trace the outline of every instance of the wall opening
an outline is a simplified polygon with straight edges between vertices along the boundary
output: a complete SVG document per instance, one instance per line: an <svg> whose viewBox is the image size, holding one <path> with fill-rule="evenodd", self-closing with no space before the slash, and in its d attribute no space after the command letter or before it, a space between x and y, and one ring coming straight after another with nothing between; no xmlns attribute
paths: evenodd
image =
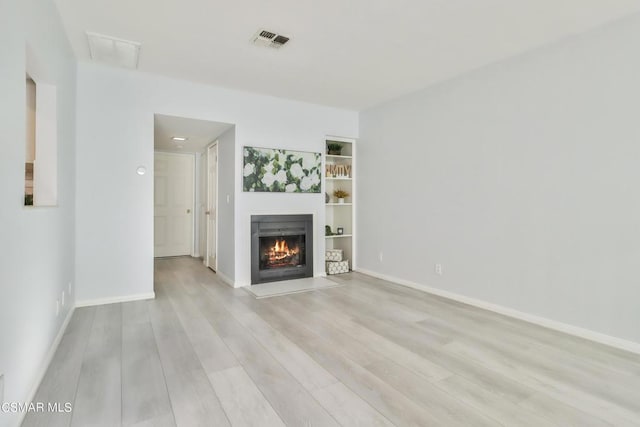
<svg viewBox="0 0 640 427"><path fill-rule="evenodd" d="M34 168L35 155L36 133L36 111L37 87L35 81L26 73L26 140L25 167L24 206L33 206L33 190Z"/></svg>
<svg viewBox="0 0 640 427"><path fill-rule="evenodd" d="M25 125L26 129L25 146L24 206L57 206L57 169L58 165L57 150L57 91L54 77L46 72L48 71L41 62L37 60L32 50L27 45L26 54L27 60L25 85L26 109Z"/></svg>

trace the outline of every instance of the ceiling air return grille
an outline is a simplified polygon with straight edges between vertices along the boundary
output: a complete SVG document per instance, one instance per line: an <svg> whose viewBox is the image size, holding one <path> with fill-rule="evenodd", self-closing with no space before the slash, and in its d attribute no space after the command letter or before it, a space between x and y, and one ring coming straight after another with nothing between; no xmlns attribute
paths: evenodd
<svg viewBox="0 0 640 427"><path fill-rule="evenodd" d="M92 60L117 66L133 69L138 68L138 63L140 47L140 43L116 38L91 32L86 32L87 36Z"/></svg>
<svg viewBox="0 0 640 427"><path fill-rule="evenodd" d="M264 30L260 30L253 36L252 40L255 45L261 46L265 46L275 48L280 48L290 40L290 38L270 31Z"/></svg>

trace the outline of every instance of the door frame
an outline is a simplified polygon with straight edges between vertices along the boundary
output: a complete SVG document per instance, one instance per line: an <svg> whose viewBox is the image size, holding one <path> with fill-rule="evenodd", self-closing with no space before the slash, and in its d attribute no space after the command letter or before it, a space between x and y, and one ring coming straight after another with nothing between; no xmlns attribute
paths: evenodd
<svg viewBox="0 0 640 427"><path fill-rule="evenodd" d="M216 272L218 271L218 258L219 222L219 141L216 139L215 141L208 145L206 151L207 159L206 182L206 209L209 213L211 209L210 197L211 193L210 184L210 174L209 174L211 165L210 150L215 149L215 164L216 168L215 191L214 205L215 225L215 243L216 253L214 266L209 265L210 253L210 222L208 216L211 214L207 214L205 223L206 227L206 234L205 257L204 262L206 266Z"/></svg>

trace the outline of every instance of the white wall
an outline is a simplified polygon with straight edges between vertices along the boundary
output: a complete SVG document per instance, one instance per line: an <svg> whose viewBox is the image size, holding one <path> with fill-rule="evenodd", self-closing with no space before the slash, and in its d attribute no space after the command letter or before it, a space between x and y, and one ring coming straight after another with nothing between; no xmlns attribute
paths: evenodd
<svg viewBox="0 0 640 427"><path fill-rule="evenodd" d="M234 170L221 171L220 178L233 175L235 182L231 201L234 205L235 248L233 261L234 271L226 271L227 266L223 260L220 270L226 277L235 277L236 285L249 284L250 213L292 211L315 213L318 218L316 239L318 252L323 241L323 195L241 194L240 167L242 145L250 145L322 151L324 134L333 134L351 136L357 133L358 113L186 82L147 74L83 63L78 65L78 120L77 253L78 301L149 294L153 286L153 113L230 123L236 124ZM145 165L150 172L142 177L135 174L137 165ZM323 268L319 259L315 269Z"/></svg>
<svg viewBox="0 0 640 427"><path fill-rule="evenodd" d="M225 281L233 283L235 275L235 207L234 203L235 175L235 125L228 130L214 139L218 143L218 222L223 225L218 227L218 274L222 274ZM199 229L196 233L199 237L199 254L206 262L207 252L207 225L208 217L205 213L207 209L208 181L208 147L204 152L196 154L197 162L201 164L196 175L200 181L201 202L199 206L200 216Z"/></svg>
<svg viewBox="0 0 640 427"><path fill-rule="evenodd" d="M640 16L636 16L607 27L468 74L438 86L363 112L360 116L358 219L358 260L362 268L640 343L640 222L640 128L638 124L640 98ZM443 277L434 274L434 263L443 263ZM383 263L377 256L384 250Z"/></svg>
<svg viewBox="0 0 640 427"><path fill-rule="evenodd" d="M235 281L235 198L235 180L236 172L235 149L236 142L235 133L236 131L235 126L223 133L218 139L218 246L217 250L218 254L218 271L226 276L226 280Z"/></svg>
<svg viewBox="0 0 640 427"><path fill-rule="evenodd" d="M2 137L0 161L0 243L0 372L5 374L5 401L23 401L29 398L38 381L49 351L72 305L73 297L67 296L66 304L56 318L55 303L70 282L74 280L74 227L75 73L75 62L54 3L48 0L3 1L0 17L0 133ZM58 207L24 208L25 118L26 114L25 97L25 42L38 59L40 76L57 86ZM19 414L0 414L0 426L17 425Z"/></svg>

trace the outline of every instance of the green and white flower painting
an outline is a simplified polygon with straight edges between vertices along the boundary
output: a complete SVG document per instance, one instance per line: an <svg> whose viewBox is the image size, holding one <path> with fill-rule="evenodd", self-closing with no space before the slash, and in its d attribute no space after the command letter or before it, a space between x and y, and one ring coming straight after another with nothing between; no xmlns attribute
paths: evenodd
<svg viewBox="0 0 640 427"><path fill-rule="evenodd" d="M278 192L301 193L321 193L321 154L317 153L250 147L244 147L243 178L243 192Z"/></svg>

